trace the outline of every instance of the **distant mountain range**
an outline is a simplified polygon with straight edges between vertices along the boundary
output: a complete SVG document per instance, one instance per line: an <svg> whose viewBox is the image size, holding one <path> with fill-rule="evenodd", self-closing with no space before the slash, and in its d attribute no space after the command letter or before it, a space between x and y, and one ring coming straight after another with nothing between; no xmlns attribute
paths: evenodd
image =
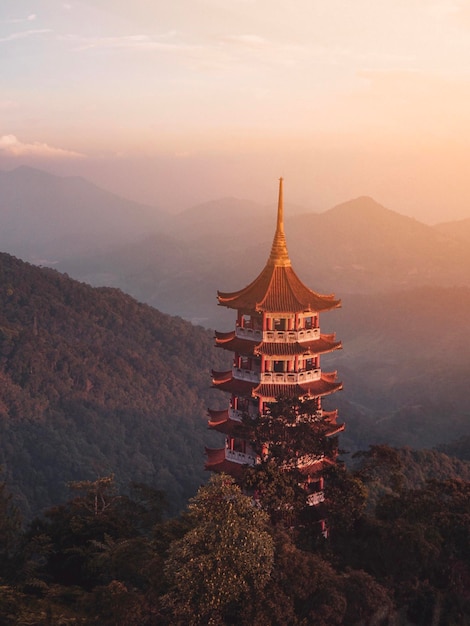
<svg viewBox="0 0 470 626"><path fill-rule="evenodd" d="M428 226L385 208L368 197L360 197L318 214L285 205L287 242L295 270L307 285L322 293L334 293L343 300L343 309L322 316L322 330L335 331L344 344L344 350L325 357L325 369L338 369L345 390L328 401L339 408L348 428L340 441L349 451L382 441L394 445L433 446L470 433L468 394L470 339L470 252L462 223L452 230L451 225ZM200 205L174 216L115 197L80 179L61 179L25 167L0 175L0 245L12 253L41 263L54 262L56 268L90 284L116 287L162 311L223 331L234 327L233 313L217 306L216 291L242 288L256 276L266 263L274 231L275 205L264 207L251 202L229 198ZM209 387L210 359L194 359L185 352L191 326L179 320L168 322L169 344L174 343L174 372L184 390L188 372L197 368ZM71 295L61 295L61 303L42 312L46 318L58 309L75 322L66 332L85 336L79 316L68 308ZM149 315L145 324L161 324L157 312L151 321L150 310L131 304L122 314L120 332L132 334L127 317ZM95 319L101 306L107 311L115 305L101 300L103 292L90 290L86 296ZM174 411L159 400L161 378L147 388L148 403L156 402L165 414ZM40 269L22 265L15 280L39 281ZM66 294L85 288L64 280ZM188 445L179 443L180 431L172 445L174 454ZM211 337L198 328L194 334L211 344ZM112 358L106 361L107 377L114 377ZM77 223L80 235L73 246L70 238ZM131 341L141 355L138 331ZM192 432L202 450L204 436ZM146 359L151 344L147 342L140 358ZM118 333L110 339L111 343L125 341ZM73 220L58 219L62 213L73 214ZM29 329L35 317L30 303ZM8 315L21 315L21 308Z"/></svg>
<svg viewBox="0 0 470 626"><path fill-rule="evenodd" d="M164 217L162 211L127 200L99 188L82 178L55 176L34 168L23 166L11 171L0 171L0 249L33 262L51 263L74 254L86 254L138 239L150 231L158 229Z"/></svg>
<svg viewBox="0 0 470 626"><path fill-rule="evenodd" d="M275 223L275 200L270 208L245 200L227 198L202 204L175 215L125 200L102 190L81 178L61 178L31 168L23 167L9 172L0 172L0 249L30 261L53 266L93 285L115 286L163 311L209 326L221 325L224 319L213 306L217 289L228 290L242 288L261 270L269 253ZM323 293L375 293L428 286L470 286L470 220L431 227L383 207L369 197L360 197L318 214L286 205L286 231L289 250L296 271L309 286Z"/></svg>

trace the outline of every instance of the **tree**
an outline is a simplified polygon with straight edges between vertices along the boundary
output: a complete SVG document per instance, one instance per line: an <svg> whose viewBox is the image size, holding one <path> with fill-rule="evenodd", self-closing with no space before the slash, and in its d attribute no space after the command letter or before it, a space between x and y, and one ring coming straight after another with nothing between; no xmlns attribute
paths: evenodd
<svg viewBox="0 0 470 626"><path fill-rule="evenodd" d="M8 491L5 482L0 482L0 578L11 578L12 571L15 571L14 562L17 557L18 542L20 537L21 527L20 515L12 500L12 496Z"/></svg>
<svg viewBox="0 0 470 626"><path fill-rule="evenodd" d="M315 400L279 397L276 402L270 404L266 413L254 420L246 416L243 422L245 433L261 462L255 466L246 469L242 480L243 487L253 493L262 506L269 514L273 523L285 522L289 527L297 525L300 516L307 507L307 491L303 488L307 480L307 472L302 470L324 457L331 459L336 457L337 438L327 436L331 426L319 412ZM302 524L315 516L304 514ZM316 517L314 523L319 522Z"/></svg>
<svg viewBox="0 0 470 626"><path fill-rule="evenodd" d="M222 474L213 476L207 485L200 488L197 494L190 502L188 512L194 527L181 538L171 544L165 570L171 588L162 601L171 615L171 624L224 624L223 614L230 606L244 595L263 589L270 577L274 555L273 539L267 531L267 515L255 505L251 498L243 494L232 478Z"/></svg>

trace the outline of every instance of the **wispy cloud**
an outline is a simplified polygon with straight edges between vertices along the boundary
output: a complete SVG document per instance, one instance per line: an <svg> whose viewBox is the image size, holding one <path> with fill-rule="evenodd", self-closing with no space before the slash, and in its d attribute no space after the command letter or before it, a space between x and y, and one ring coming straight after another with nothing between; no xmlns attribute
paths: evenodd
<svg viewBox="0 0 470 626"><path fill-rule="evenodd" d="M10 34L5 37L0 37L0 42L5 42L28 38L36 35L48 33L52 32L51 29L32 29L30 30L22 31Z"/></svg>
<svg viewBox="0 0 470 626"><path fill-rule="evenodd" d="M83 158L85 155L78 152L68 150L51 146L45 143L38 142L28 143L21 142L16 136L11 135L4 135L0 137L0 153L16 157L21 156L30 156L46 158L63 158L72 159Z"/></svg>
<svg viewBox="0 0 470 626"><path fill-rule="evenodd" d="M69 35L64 39L76 44L75 50L79 51L93 49L117 49L151 51L153 50L170 51L177 51L181 50L185 51L197 49L199 46L182 42L172 41L176 32L172 32L156 37L141 34L118 36L114 36L87 38L73 36Z"/></svg>
<svg viewBox="0 0 470 626"><path fill-rule="evenodd" d="M3 20L0 21L0 23L11 24L30 22L34 22L37 18L37 14L32 13L28 15L28 16L20 18L14 18Z"/></svg>
<svg viewBox="0 0 470 626"><path fill-rule="evenodd" d="M242 35L232 35L225 38L225 41L228 42L250 46L257 46L264 45L268 42L265 38L257 35L249 34Z"/></svg>

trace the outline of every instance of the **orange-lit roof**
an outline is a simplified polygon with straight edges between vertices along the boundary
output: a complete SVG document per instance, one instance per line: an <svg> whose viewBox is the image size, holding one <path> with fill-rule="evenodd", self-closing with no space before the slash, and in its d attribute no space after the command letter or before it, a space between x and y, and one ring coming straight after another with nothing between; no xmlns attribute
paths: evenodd
<svg viewBox="0 0 470 626"><path fill-rule="evenodd" d="M278 356L311 355L324 354L333 351L342 347L340 341L335 341L334 334L322 335L317 339L303 342L255 342L251 340L236 337L235 330L230 333L216 333L216 346L240 354L249 356L254 355Z"/></svg>
<svg viewBox="0 0 470 626"><path fill-rule="evenodd" d="M301 398L306 397L310 398L324 396L331 394L338 390L342 389L342 383L333 382L323 375L321 379L309 383L295 384L261 383L254 391L254 395L261 397L269 401L275 401L281 397Z"/></svg>
<svg viewBox="0 0 470 626"><path fill-rule="evenodd" d="M225 458L225 449L214 449L206 448L205 451L207 456L207 460L205 466L206 470L222 473L226 473L234 478L241 478L242 475L246 466L245 465L230 461Z"/></svg>
<svg viewBox="0 0 470 626"><path fill-rule="evenodd" d="M320 379L300 384L296 383L257 383L238 379L233 377L232 371L224 372L217 372L213 371L213 383L214 387L231 393L235 395L261 397L266 400L270 401L274 401L281 397L316 397L328 395L342 388L342 383L336 381L336 372L322 373Z"/></svg>
<svg viewBox="0 0 470 626"><path fill-rule="evenodd" d="M208 427L222 433L226 434L230 434L242 427L242 423L240 421L234 420L229 417L229 413L228 409L220 411L216 411L209 409L208 412L210 418L208 422Z"/></svg>
<svg viewBox="0 0 470 626"><path fill-rule="evenodd" d="M219 305L243 311L258 311L284 313L308 311L319 312L339 307L340 301L334 299L334 295L322 295L315 292L304 285L292 268L287 248L284 230L282 177L280 180L277 224L270 255L265 267L256 279L246 287L236 292L218 292Z"/></svg>

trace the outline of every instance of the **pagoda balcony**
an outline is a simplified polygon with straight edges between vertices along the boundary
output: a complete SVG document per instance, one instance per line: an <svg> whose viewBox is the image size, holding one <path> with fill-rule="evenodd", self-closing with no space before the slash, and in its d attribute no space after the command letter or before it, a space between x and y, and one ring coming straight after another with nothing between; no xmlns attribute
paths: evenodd
<svg viewBox="0 0 470 626"><path fill-rule="evenodd" d="M233 367L233 378L254 383L260 383L260 372Z"/></svg>
<svg viewBox="0 0 470 626"><path fill-rule="evenodd" d="M262 330L256 330L252 328L247 327L243 327L237 326L235 332L237 338L258 341L256 342L261 342L263 339L263 334Z"/></svg>
<svg viewBox="0 0 470 626"><path fill-rule="evenodd" d="M316 506L325 501L325 496L323 491L319 491L308 495L306 500L307 506Z"/></svg>
<svg viewBox="0 0 470 626"><path fill-rule="evenodd" d="M252 466L256 464L256 457L252 455L238 451L232 450L226 447L225 450L225 460L244 465L250 465Z"/></svg>
<svg viewBox="0 0 470 626"><path fill-rule="evenodd" d="M240 339L251 340L259 342L263 341L271 343L290 343L312 341L320 339L320 329L318 328L296 330L271 330L267 331L255 330L251 328L238 326L235 330L236 337Z"/></svg>
<svg viewBox="0 0 470 626"><path fill-rule="evenodd" d="M258 416L258 412L254 410L248 409L248 411L243 411L235 409L229 407L228 412L229 419L236 421L241 423L245 415L253 419Z"/></svg>
<svg viewBox="0 0 470 626"><path fill-rule="evenodd" d="M299 372L265 372L260 375L260 383L290 384L300 384L322 379L321 378L321 369L317 369L307 370Z"/></svg>
<svg viewBox="0 0 470 626"><path fill-rule="evenodd" d="M287 330L271 330L263 332L263 341L271 343L291 343L309 341L320 339L320 328L313 328L315 329Z"/></svg>
<svg viewBox="0 0 470 626"><path fill-rule="evenodd" d="M235 379L242 380L254 383L294 384L300 384L315 381L321 379L321 369L306 370L298 372L276 372L272 371L263 373L250 370L246 370L239 368L233 368L233 376Z"/></svg>

